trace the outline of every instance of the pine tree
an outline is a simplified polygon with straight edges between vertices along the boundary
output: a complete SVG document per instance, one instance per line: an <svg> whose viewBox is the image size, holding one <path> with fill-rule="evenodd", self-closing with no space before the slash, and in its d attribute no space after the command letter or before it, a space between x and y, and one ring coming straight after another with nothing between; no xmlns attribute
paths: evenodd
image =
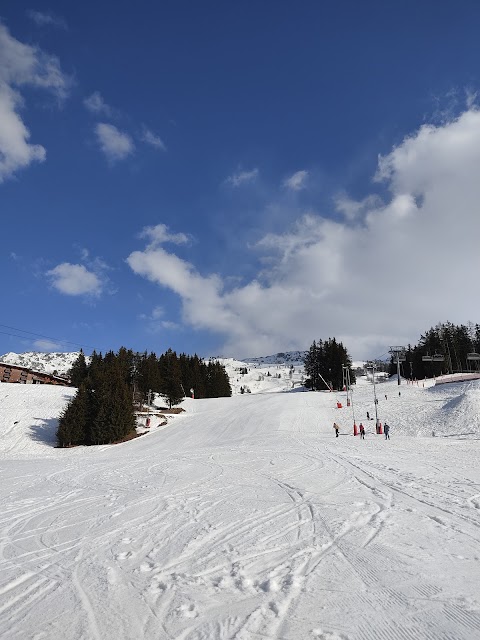
<svg viewBox="0 0 480 640"><path fill-rule="evenodd" d="M73 364L69 372L70 379L73 386L79 388L82 383L86 380L88 373L88 369L85 357L82 349L81 348L79 355Z"/></svg>
<svg viewBox="0 0 480 640"><path fill-rule="evenodd" d="M88 434L92 417L92 411L91 392L85 384L81 384L75 396L63 411L59 419L59 424L56 435L59 446L63 447L84 444L88 444Z"/></svg>
<svg viewBox="0 0 480 640"><path fill-rule="evenodd" d="M325 341L319 340L318 343L314 341L304 359L305 372L310 380L306 385L316 389L324 388L326 383L333 388L341 389L343 381L343 367L346 366L350 368L350 379L353 384L355 380L355 375L351 368L352 362L345 347L334 338L330 338Z"/></svg>
<svg viewBox="0 0 480 640"><path fill-rule="evenodd" d="M149 390L151 390L156 393L160 393L161 389L161 377L159 361L155 353L151 352L148 356L144 354L138 363L137 380L138 389L141 393L144 402L146 401Z"/></svg>
<svg viewBox="0 0 480 640"><path fill-rule="evenodd" d="M320 388L319 365L319 349L315 340L314 340L308 352L305 356L304 363L305 373L310 382L309 381L308 387L314 390Z"/></svg>
<svg viewBox="0 0 480 640"><path fill-rule="evenodd" d="M159 358L161 378L162 378L160 393L164 396L168 403L170 408L182 402L185 396L182 386L180 365L176 353L170 349Z"/></svg>
<svg viewBox="0 0 480 640"><path fill-rule="evenodd" d="M197 355L191 356L182 353L179 357L179 364L181 372L181 379L183 388L187 394L191 388L194 391L195 398L203 398L207 397L206 392L206 377L207 379L206 365Z"/></svg>
<svg viewBox="0 0 480 640"><path fill-rule="evenodd" d="M207 397L227 397L231 396L231 388L228 376L224 367L218 361L210 361L207 366Z"/></svg>
<svg viewBox="0 0 480 640"><path fill-rule="evenodd" d="M88 369L88 377L92 388L96 389L100 386L103 375L104 366L103 357L101 353L99 354L94 350L91 356L90 363Z"/></svg>
<svg viewBox="0 0 480 640"><path fill-rule="evenodd" d="M120 362L110 361L107 366L100 386L95 393L96 415L93 423L90 437L93 444L100 444L111 443L122 439L134 430L136 425L132 399L132 391L125 381Z"/></svg>

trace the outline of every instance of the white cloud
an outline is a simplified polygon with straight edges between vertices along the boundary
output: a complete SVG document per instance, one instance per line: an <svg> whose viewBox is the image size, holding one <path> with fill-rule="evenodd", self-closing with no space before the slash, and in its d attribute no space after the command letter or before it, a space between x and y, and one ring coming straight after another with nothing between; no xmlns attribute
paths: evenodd
<svg viewBox="0 0 480 640"><path fill-rule="evenodd" d="M252 182L256 180L259 174L258 168L255 168L249 171L240 171L231 175L226 178L225 183L233 187L238 187L244 184Z"/></svg>
<svg viewBox="0 0 480 640"><path fill-rule="evenodd" d="M83 265L79 264L61 263L45 274L51 279L51 285L61 293L72 296L80 296L84 295L99 296L102 290L102 283L100 277L92 271L90 271Z"/></svg>
<svg viewBox="0 0 480 640"><path fill-rule="evenodd" d="M157 320L163 317L165 312L162 306L156 306L152 311L151 315L152 319Z"/></svg>
<svg viewBox="0 0 480 640"><path fill-rule="evenodd" d="M48 13L32 10L28 10L27 15L36 25L40 27L47 26L52 26L60 28L66 30L67 26L66 20L50 12Z"/></svg>
<svg viewBox="0 0 480 640"><path fill-rule="evenodd" d="M95 130L100 147L109 162L113 163L126 158L134 152L134 145L132 140L129 135L121 131L113 125L105 123L98 123Z"/></svg>
<svg viewBox="0 0 480 640"><path fill-rule="evenodd" d="M166 151L166 147L164 143L160 137L147 128L145 128L141 137L142 141L159 150Z"/></svg>
<svg viewBox="0 0 480 640"><path fill-rule="evenodd" d="M467 88L465 92L465 97L467 109L472 109L476 108L477 101L478 97L478 95L477 91L475 91L469 88Z"/></svg>
<svg viewBox="0 0 480 640"><path fill-rule="evenodd" d="M46 151L43 146L29 144L30 133L17 113L17 108L21 100L20 95L8 87L0 85L0 182L11 176L19 169L26 167L35 161L43 162L46 157Z"/></svg>
<svg viewBox="0 0 480 640"><path fill-rule="evenodd" d="M192 327L219 333L224 339L223 353L240 357L308 347L313 339L335 337L343 342L355 360L385 355L391 345L416 343L424 331L442 321L461 323L479 320L480 304L477 294L480 266L478 205L480 198L480 111L471 109L443 126L424 126L379 160L375 180L382 182L387 194L383 202L375 192L358 202L344 196L336 201L336 207L346 215L340 220L326 218L312 212L302 216L285 233L269 233L257 243L255 249L269 259L267 269L246 284L227 288L228 279L219 275L201 275L194 265L152 244L131 254L127 261L135 273L176 293L182 301L183 322Z"/></svg>
<svg viewBox="0 0 480 640"><path fill-rule="evenodd" d="M157 306L152 309L151 314L140 314L140 319L146 321L146 328L151 333L158 333L164 330L178 330L182 328L178 323L164 319L165 313L164 307Z"/></svg>
<svg viewBox="0 0 480 640"><path fill-rule="evenodd" d="M99 115L105 115L109 116L112 115L112 110L110 106L106 104L100 92L96 91L84 99L83 103L87 110L94 114Z"/></svg>
<svg viewBox="0 0 480 640"><path fill-rule="evenodd" d="M177 323L170 321L162 321L161 325L163 329L172 330L177 330L181 329L181 325Z"/></svg>
<svg viewBox="0 0 480 640"><path fill-rule="evenodd" d="M146 238L150 241L148 246L151 248L167 242L180 245L188 243L190 240L190 236L184 233L170 234L168 227L164 224L157 224L159 225L145 227L138 236L141 238Z"/></svg>
<svg viewBox="0 0 480 640"><path fill-rule="evenodd" d="M343 214L347 220L352 221L359 218L367 211L382 206L382 199L377 195L370 195L360 201L356 201L344 193L337 195L334 200L336 210Z"/></svg>
<svg viewBox="0 0 480 640"><path fill-rule="evenodd" d="M58 59L54 56L46 53L37 47L26 45L12 37L6 27L0 23L0 58L3 62L0 66L0 82L9 86L32 86L38 88L49 89L60 101L66 97L71 83L70 79L62 73Z"/></svg>
<svg viewBox="0 0 480 640"><path fill-rule="evenodd" d="M40 351L44 352L61 351L65 346L60 343L49 340L44 339L34 340L33 345L34 349Z"/></svg>
<svg viewBox="0 0 480 640"><path fill-rule="evenodd" d="M284 180L283 186L291 190L296 191L302 190L306 187L306 183L309 173L308 171L304 170L300 170Z"/></svg>
<svg viewBox="0 0 480 640"><path fill-rule="evenodd" d="M40 144L30 144L30 133L19 114L23 104L23 99L19 89L23 87L32 87L47 90L60 101L66 98L71 82L62 72L57 58L47 54L38 48L24 44L12 37L7 28L0 22L0 183L12 176L19 170L28 166L33 162L43 162L46 157L46 149Z"/></svg>

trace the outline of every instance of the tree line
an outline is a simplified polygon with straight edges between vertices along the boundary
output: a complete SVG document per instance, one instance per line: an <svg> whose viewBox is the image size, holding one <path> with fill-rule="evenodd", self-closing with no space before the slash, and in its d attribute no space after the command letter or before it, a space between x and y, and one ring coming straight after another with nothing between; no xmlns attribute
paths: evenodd
<svg viewBox="0 0 480 640"><path fill-rule="evenodd" d="M333 389L341 389L343 385L344 366L348 368L350 373L350 382L355 384L355 374L351 368L352 362L347 350L341 342L337 342L336 338L330 338L326 340L313 341L313 342L304 359L305 374L307 378L305 382L305 387L317 390L326 388L325 382Z"/></svg>
<svg viewBox="0 0 480 640"><path fill-rule="evenodd" d="M123 347L116 353L110 351L104 355L94 351L88 364L82 350L69 373L72 385L78 388L77 393L61 414L57 434L58 446L106 444L121 440L135 432L134 401L142 405L147 399L150 391L162 395L170 407L180 403L192 388L196 398L231 396L231 388L225 367L216 361L205 362L196 355L177 354L170 349L159 357L154 353L136 353Z"/></svg>
<svg viewBox="0 0 480 640"><path fill-rule="evenodd" d="M404 353L405 361L401 362L403 377L415 379L437 376L447 373L459 372L473 370L478 370L478 362L468 360L467 355L471 353L480 353L480 324L457 325L447 322L438 324L422 334L417 345L408 345ZM396 360L392 357L389 367L389 373L394 374L397 370ZM443 360L424 361L423 356L441 356Z"/></svg>

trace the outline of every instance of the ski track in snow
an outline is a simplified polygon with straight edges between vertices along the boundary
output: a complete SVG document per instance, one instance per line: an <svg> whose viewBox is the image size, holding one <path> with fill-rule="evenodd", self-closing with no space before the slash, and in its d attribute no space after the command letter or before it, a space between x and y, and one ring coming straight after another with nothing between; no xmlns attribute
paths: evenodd
<svg viewBox="0 0 480 640"><path fill-rule="evenodd" d="M480 476L478 465L480 388L477 382L433 388L402 387L402 397L397 397L397 386L385 383L391 400L379 403L380 416L392 425L390 442L374 434L369 422L365 441L351 435L352 415L348 407L337 411L335 393L268 393L213 400L185 400L186 413L175 417L168 426L123 445L57 450L52 445L56 418L72 390L1 385L0 480L0 638L5 639L111 639L222 640L226 639L331 640L469 640L480 637ZM359 386L353 394L356 414L372 413L371 386ZM341 436L334 438L332 421L340 421Z"/></svg>

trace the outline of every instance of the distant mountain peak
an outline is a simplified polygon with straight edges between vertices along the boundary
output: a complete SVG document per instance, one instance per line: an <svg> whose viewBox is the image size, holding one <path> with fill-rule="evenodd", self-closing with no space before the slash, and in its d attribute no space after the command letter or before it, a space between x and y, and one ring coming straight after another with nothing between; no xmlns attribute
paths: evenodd
<svg viewBox="0 0 480 640"><path fill-rule="evenodd" d="M260 365L289 364L303 363L306 355L309 351L290 351L288 352L279 352L275 354L267 356L251 357L241 359L247 363L252 363Z"/></svg>

